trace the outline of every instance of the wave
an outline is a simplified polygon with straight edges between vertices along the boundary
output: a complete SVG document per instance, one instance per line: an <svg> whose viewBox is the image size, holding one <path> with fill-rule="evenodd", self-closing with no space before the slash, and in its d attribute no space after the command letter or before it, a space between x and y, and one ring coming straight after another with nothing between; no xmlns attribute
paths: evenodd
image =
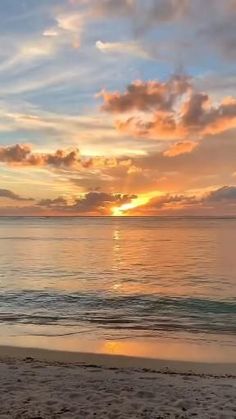
<svg viewBox="0 0 236 419"><path fill-rule="evenodd" d="M91 326L111 330L146 332L155 331L204 333L236 335L236 300L215 300L199 298L179 297L169 297L154 295L143 295L121 296L76 293L70 294L65 294L53 292L41 292L29 290L30 291L0 293L0 322L10 324L56 325L78 327L83 326L87 327Z"/></svg>

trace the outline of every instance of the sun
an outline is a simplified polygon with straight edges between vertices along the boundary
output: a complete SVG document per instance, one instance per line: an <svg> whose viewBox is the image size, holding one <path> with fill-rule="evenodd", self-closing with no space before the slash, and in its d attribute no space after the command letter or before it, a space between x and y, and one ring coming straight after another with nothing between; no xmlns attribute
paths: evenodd
<svg viewBox="0 0 236 419"><path fill-rule="evenodd" d="M115 217L120 217L134 214L129 213L129 211L142 206L146 204L153 198L157 196L162 196L163 194L162 192L158 191L153 191L145 194L140 195L136 198L134 198L131 202L124 204L120 206L113 207L111 211L111 215Z"/></svg>
<svg viewBox="0 0 236 419"><path fill-rule="evenodd" d="M112 215L115 216L124 216L126 211L129 211L127 210L132 209L136 207L138 205L135 205L135 204L131 202L131 203L124 204L119 207L114 207L112 210Z"/></svg>
<svg viewBox="0 0 236 419"><path fill-rule="evenodd" d="M149 198L144 196L142 197L136 198L134 199L129 203L124 204L119 207L113 207L112 210L112 216L118 217L125 216L127 211L134 209L148 202Z"/></svg>
<svg viewBox="0 0 236 419"><path fill-rule="evenodd" d="M117 216L122 216L124 215L121 209L119 208L121 207L116 207L112 208L112 216L119 217Z"/></svg>

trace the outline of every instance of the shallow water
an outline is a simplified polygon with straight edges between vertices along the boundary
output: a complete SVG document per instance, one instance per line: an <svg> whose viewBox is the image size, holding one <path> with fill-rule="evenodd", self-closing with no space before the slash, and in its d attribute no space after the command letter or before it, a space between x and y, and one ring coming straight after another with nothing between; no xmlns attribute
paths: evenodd
<svg viewBox="0 0 236 419"><path fill-rule="evenodd" d="M89 350L147 356L185 358L193 359L235 360L236 344L236 219L212 218L196 218L192 219L176 218L0 218L0 321L1 343L60 348L71 350Z"/></svg>

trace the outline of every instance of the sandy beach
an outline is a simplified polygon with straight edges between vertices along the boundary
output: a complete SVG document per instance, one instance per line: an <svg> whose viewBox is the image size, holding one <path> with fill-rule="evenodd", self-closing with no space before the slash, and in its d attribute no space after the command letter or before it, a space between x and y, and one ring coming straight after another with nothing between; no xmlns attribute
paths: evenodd
<svg viewBox="0 0 236 419"><path fill-rule="evenodd" d="M91 418L127 419L138 418L154 419L161 418L194 418L231 419L236 418L236 364L203 364L165 361L117 356L72 353L37 349L6 347L0 347L0 418L30 419L76 418L80 419Z"/></svg>

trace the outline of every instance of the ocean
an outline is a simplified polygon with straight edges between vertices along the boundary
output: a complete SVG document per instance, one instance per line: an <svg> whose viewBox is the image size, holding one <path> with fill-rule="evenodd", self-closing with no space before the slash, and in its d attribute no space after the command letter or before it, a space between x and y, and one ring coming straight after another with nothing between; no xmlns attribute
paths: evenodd
<svg viewBox="0 0 236 419"><path fill-rule="evenodd" d="M236 218L86 217L77 218L1 217L0 225L0 345L15 345L79 351L99 352L170 359L216 361L236 361Z"/></svg>

